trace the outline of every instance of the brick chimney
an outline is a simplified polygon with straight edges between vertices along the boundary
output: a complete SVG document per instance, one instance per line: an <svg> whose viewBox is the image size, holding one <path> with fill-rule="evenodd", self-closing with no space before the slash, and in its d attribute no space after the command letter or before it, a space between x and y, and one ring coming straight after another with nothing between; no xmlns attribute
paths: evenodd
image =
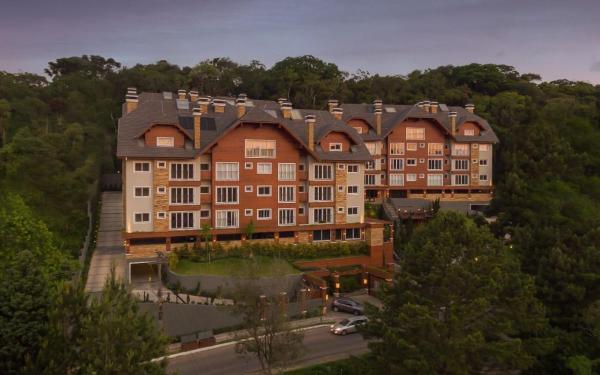
<svg viewBox="0 0 600 375"><path fill-rule="evenodd" d="M466 110L471 113L474 113L475 107L475 105L471 103L467 104L466 103L465 108Z"/></svg>
<svg viewBox="0 0 600 375"><path fill-rule="evenodd" d="M198 92L194 90L192 90L188 92L190 100L193 104L198 98Z"/></svg>
<svg viewBox="0 0 600 375"><path fill-rule="evenodd" d="M178 91L178 99L183 100L184 98L185 100L187 95L186 90L181 89L179 90Z"/></svg>
<svg viewBox="0 0 600 375"><path fill-rule="evenodd" d="M213 99L213 104L214 112L217 113L224 113L225 111L225 101L222 99Z"/></svg>
<svg viewBox="0 0 600 375"><path fill-rule="evenodd" d="M331 112L336 119L338 120L342 120L343 114L343 108L339 107L336 107L331 109Z"/></svg>
<svg viewBox="0 0 600 375"><path fill-rule="evenodd" d="M236 99L236 109L237 117L238 119L245 115L246 111L246 98L241 96Z"/></svg>
<svg viewBox="0 0 600 375"><path fill-rule="evenodd" d="M374 113L376 109L383 109L383 103L381 99L375 99L373 102L373 107Z"/></svg>
<svg viewBox="0 0 600 375"><path fill-rule="evenodd" d="M377 135L381 135L382 131L382 109L380 108L375 108L374 110L376 126L376 133Z"/></svg>
<svg viewBox="0 0 600 375"><path fill-rule="evenodd" d="M194 148L196 149L200 149L201 145L201 117L202 113L200 108L198 107L194 107L193 109L194 131Z"/></svg>
<svg viewBox="0 0 600 375"><path fill-rule="evenodd" d="M436 114L438 112L439 104L437 101L434 101L430 102L430 112L434 114Z"/></svg>
<svg viewBox="0 0 600 375"><path fill-rule="evenodd" d="M208 111L209 106L210 102L210 98L206 97L202 97L198 98L198 103L200 110L200 112L205 113L209 112Z"/></svg>
<svg viewBox="0 0 600 375"><path fill-rule="evenodd" d="M133 87L131 87L127 89L126 100L126 114L130 113L131 112L137 108L138 104L138 98L137 89Z"/></svg>
<svg viewBox="0 0 600 375"><path fill-rule="evenodd" d="M335 99L332 99L328 100L328 108L329 112L333 112L333 109L338 107L339 105L339 101Z"/></svg>
<svg viewBox="0 0 600 375"><path fill-rule="evenodd" d="M451 111L453 112L448 112L449 122L450 120L451 132L452 136L455 136L457 133L456 124L457 112Z"/></svg>
<svg viewBox="0 0 600 375"><path fill-rule="evenodd" d="M430 108L431 106L430 101L427 100L422 102L422 107L426 112L430 112Z"/></svg>
<svg viewBox="0 0 600 375"><path fill-rule="evenodd" d="M280 104L281 110L284 118L287 119L291 119L292 117L292 103L287 100L281 103Z"/></svg>
<svg viewBox="0 0 600 375"><path fill-rule="evenodd" d="M307 140L308 146L310 150L314 151L315 144L314 139L314 135L316 119L315 115L306 115L305 118L305 122L307 126Z"/></svg>

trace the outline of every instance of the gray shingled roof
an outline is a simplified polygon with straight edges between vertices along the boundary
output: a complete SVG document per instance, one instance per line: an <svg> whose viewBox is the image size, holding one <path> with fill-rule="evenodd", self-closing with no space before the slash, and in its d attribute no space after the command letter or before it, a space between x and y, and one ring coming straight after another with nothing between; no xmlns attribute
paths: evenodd
<svg viewBox="0 0 600 375"><path fill-rule="evenodd" d="M344 113L343 117L345 121L352 119L361 119L368 123L371 127L368 133L361 134L363 140L368 141L380 140L384 138L393 130L395 126L409 118L431 119L442 125L449 135L451 132L451 127L447 111L440 111L434 114L426 111L416 105L394 105L384 104L382 115L382 134L378 136L375 132L375 116L373 112L373 106L370 104L343 104ZM497 143L499 140L491 127L487 121L481 117L468 111L462 107L453 107L448 107L449 111L453 111L457 112L457 118L456 123L457 127L466 122L477 122L483 129L479 137L457 135L453 138L460 142L486 142ZM388 112L386 108L392 108L396 112Z"/></svg>
<svg viewBox="0 0 600 375"><path fill-rule="evenodd" d="M315 130L315 142L318 142L331 131L337 131L345 133L356 144L351 147L351 152L325 152L317 146L313 154L318 160L353 160L358 161L371 160L371 156L357 132L326 111L308 110L293 110L293 119L284 119L278 103L272 101L258 100L248 100L246 114L238 120L236 109L231 98L221 98L226 100L224 113L216 113L212 110L202 114L201 121L202 136L200 150L193 148L191 140L194 132L192 114L190 109L177 109L176 99L165 99L161 93L141 93L139 97L139 101L137 109L123 116L119 121L117 151L117 157L157 157L192 158L199 154L203 153L222 136L241 122L267 123L280 124L286 129L306 148L308 143L307 136L307 130L304 117L309 114L315 115L316 119ZM190 140L183 149L152 147L145 146L140 136L154 124L169 124L181 126L190 135Z"/></svg>

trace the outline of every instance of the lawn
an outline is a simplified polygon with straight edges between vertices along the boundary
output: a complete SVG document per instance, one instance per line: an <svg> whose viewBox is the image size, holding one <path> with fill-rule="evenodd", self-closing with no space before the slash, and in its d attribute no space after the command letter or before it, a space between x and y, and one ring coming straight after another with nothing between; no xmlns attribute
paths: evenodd
<svg viewBox="0 0 600 375"><path fill-rule="evenodd" d="M254 256L252 259L248 258L228 258L215 260L210 262L194 262L187 259L180 259L174 272L181 275L193 275L204 274L228 276L235 275L242 275L246 273L249 265L253 263L257 264L258 268L258 276L271 276L293 274L297 274L301 272L285 260L281 259L263 256Z"/></svg>

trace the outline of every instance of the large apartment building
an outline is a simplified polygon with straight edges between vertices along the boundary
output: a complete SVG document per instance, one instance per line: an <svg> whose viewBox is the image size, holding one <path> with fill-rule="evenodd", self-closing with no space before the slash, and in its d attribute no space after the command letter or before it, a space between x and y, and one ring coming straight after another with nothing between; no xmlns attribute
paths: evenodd
<svg viewBox="0 0 600 375"><path fill-rule="evenodd" d="M180 244L200 241L202 226L211 227L213 241L236 244L246 241L247 228L252 223L254 240L294 243L337 241L368 241L375 265L391 263L391 245L383 243L383 223L364 218L365 197L441 197L449 199L460 196L489 195L491 191L492 144L497 141L487 122L472 113L472 109L451 108L427 102L412 106L384 105L379 100L370 105L346 104L342 106L332 99L327 111L296 109L285 99L276 101L253 100L241 95L236 98L199 97L196 92L137 93L136 89L129 89L118 126L117 156L122 160L124 241L130 264L153 262L157 256Z"/></svg>

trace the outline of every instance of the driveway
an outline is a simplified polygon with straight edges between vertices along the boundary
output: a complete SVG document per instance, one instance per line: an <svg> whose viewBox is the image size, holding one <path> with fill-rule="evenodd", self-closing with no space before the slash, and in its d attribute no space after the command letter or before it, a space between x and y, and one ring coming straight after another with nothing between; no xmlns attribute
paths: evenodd
<svg viewBox="0 0 600 375"><path fill-rule="evenodd" d="M93 293L101 292L106 279L110 274L111 268L114 267L117 277L124 280L125 270L125 254L122 237L122 197L121 192L102 192L102 204L100 218L100 223L97 242L90 264L86 285L86 291Z"/></svg>

